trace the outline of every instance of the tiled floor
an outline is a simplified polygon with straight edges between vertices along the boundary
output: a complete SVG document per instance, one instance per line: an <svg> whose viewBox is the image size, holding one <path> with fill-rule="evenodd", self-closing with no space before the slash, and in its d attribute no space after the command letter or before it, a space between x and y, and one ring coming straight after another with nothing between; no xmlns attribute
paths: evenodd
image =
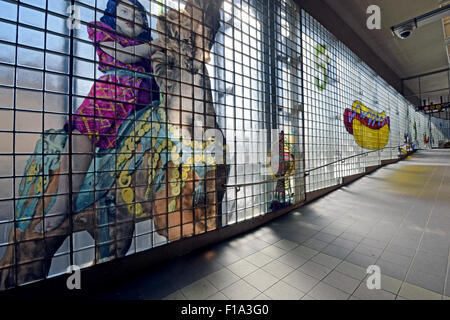
<svg viewBox="0 0 450 320"><path fill-rule="evenodd" d="M146 274L137 276L125 284L95 298L142 299L309 299L450 299L449 261L450 233L450 151L435 151L420 151L407 160L384 168L258 229L226 242L164 264ZM366 268L371 265L379 266L382 274L380 290L368 290Z"/></svg>

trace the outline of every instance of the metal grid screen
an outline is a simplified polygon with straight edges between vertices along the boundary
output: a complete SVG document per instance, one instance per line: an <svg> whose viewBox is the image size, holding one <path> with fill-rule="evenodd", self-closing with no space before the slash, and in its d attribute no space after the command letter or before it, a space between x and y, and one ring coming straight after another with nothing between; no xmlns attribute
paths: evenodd
<svg viewBox="0 0 450 320"><path fill-rule="evenodd" d="M38 0L0 0L0 290L62 274L72 265L86 267L194 236L302 203L306 193L339 184L344 177L364 172L365 168L398 157L398 148L410 142L423 149L448 138L449 121L429 119L420 114L352 52L291 0L226 0L222 1L128 0L119 1L97 0L70 1Z"/></svg>

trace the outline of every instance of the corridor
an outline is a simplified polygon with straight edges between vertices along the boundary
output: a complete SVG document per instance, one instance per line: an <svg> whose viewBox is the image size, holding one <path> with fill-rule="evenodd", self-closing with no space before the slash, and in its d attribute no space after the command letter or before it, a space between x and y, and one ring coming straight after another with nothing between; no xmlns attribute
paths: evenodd
<svg viewBox="0 0 450 320"><path fill-rule="evenodd" d="M146 272L135 276L105 292L95 294L90 298L109 299L179 299L183 300L224 299L250 300L255 299L314 299L318 300L327 299L381 299L385 300L422 299L450 299L449 260L450 230L450 150L423 150L417 152L404 161L384 167L357 181L317 200L260 228L219 244L168 262ZM366 268L373 265L381 269L381 289L368 290Z"/></svg>

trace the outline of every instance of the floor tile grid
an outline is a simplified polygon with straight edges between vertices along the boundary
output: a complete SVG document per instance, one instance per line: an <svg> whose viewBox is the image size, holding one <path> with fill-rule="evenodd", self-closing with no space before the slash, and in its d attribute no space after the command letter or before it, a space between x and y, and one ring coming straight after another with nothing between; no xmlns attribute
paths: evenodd
<svg viewBox="0 0 450 320"><path fill-rule="evenodd" d="M346 258L352 254L353 252L357 252L356 249L366 238L367 237L363 237L360 241L354 241L357 243L356 247L349 252L342 260L340 263L333 268L330 269L332 270L328 273L330 274L334 271L341 273L337 269L341 263L346 262ZM354 296L354 295L358 288L365 282L367 278L366 277L361 280L352 277L352 279L354 279L360 281L357 287L349 294L348 299L360 299ZM340 290L341 289L334 286L332 285L334 284L330 284L326 283L329 285L336 288L336 289ZM315 287L321 283L322 283L323 279L317 283L314 287ZM308 293L312 291L315 288L312 288Z"/></svg>
<svg viewBox="0 0 450 320"><path fill-rule="evenodd" d="M247 261L251 264L257 268L257 269L251 272L243 277L235 273L240 279L244 281L254 288L260 292L260 294L264 295L264 292L268 291L270 289L278 283L283 281L280 279L276 282L270 286L263 292L262 292L256 288L251 284L246 281L245 278L259 271L260 270L264 270L263 268L268 264L274 261L276 261L279 259L273 259L272 261L262 266L261 267L254 264L250 261ZM296 249L300 244L297 245L297 246L289 250L287 250L286 254L290 253ZM284 278L296 270L295 268L293 271L292 271L284 277ZM259 239L264 240L263 238L259 238ZM261 252L263 250L261 250L257 252ZM279 240L282 241L283 239ZM232 270L229 271L233 272ZM226 288L222 289L225 290Z"/></svg>
<svg viewBox="0 0 450 320"><path fill-rule="evenodd" d="M414 261L418 253L425 234L425 232L422 232L422 234L416 248L415 253L405 276L405 280L399 290L399 294L400 293L405 283L407 283L406 280L408 278L408 274L409 274L414 263ZM444 174L442 174L441 182L437 191L434 199L433 204L429 213L427 221L425 225L424 230L426 229L428 225L432 215L434 207L435 207L438 196L444 180L445 175L445 173L448 169L448 167L446 167L444 173ZM432 175L429 175L429 179L425 185L424 183L421 194L425 191L425 187L431 179L432 177L438 169L436 167ZM449 250L449 254L447 260L447 262L446 279L448 275L448 268L450 253L450 248ZM442 299L444 299L445 295L445 283L447 282L444 282L444 286L442 294L441 292Z"/></svg>
<svg viewBox="0 0 450 320"><path fill-rule="evenodd" d="M254 286L246 281L245 278L259 271L259 270L263 270L264 266L260 267L256 266L256 265L254 266L258 268L257 269L244 277L241 277L241 280L245 281L247 283L253 287L255 287ZM263 292L262 292L256 288L255 289L259 291L262 294L270 289L278 283L282 281L282 279L279 279L279 280L270 286ZM287 276L296 270L295 268L294 270L290 272ZM291 250L286 253L289 253L295 249L291 249ZM273 260L274 261L277 259ZM249 263L251 263L250 261Z"/></svg>
<svg viewBox="0 0 450 320"><path fill-rule="evenodd" d="M218 290L221 288L215 288L220 292L231 286L240 280L246 281L244 279L244 278L239 275L234 273L233 271L228 268L229 264L222 264L219 262L223 267L223 269L228 270L234 274L238 277L238 280L232 283L231 283L226 287L221 290ZM194 283L200 281L206 281L212 285L213 287L217 287L207 278L209 277L215 273L216 272L210 272L212 273L206 275L202 278L194 282ZM262 266L261 268L252 264L253 265L254 265L256 269L249 274L245 275L245 277L259 270L262 270ZM250 235L246 234L235 239L235 240L239 240ZM244 259L247 257L244 257L239 260L235 262L238 262L244 260L248 262L248 263L252 263ZM207 299L216 294L217 294L217 292L205 298ZM181 289L182 290L186 287L182 287L177 289L181 290L179 291L182 293ZM258 251L254 253L258 253L262 251L263 250ZM254 286L253 286L247 282L248 284L254 288ZM255 290L259 290L255 288ZM249 256L252 255L251 253Z"/></svg>
<svg viewBox="0 0 450 320"><path fill-rule="evenodd" d="M352 293L345 292L340 289L340 288L333 285L334 284L326 283L326 285L327 285L335 288L348 296L348 299L358 299L360 298L354 296L355 291L366 281L366 277L361 280L355 278L351 278L354 280L358 280L358 284L355 288ZM319 280L319 281L305 293L305 297L310 297L309 295L317 286L322 285L323 285L324 281L323 283L324 278L322 279L316 279ZM282 279L275 283L271 286L266 289L262 294L263 294L275 286L281 281L287 277L294 272L300 270L301 266L296 269L295 269L288 274ZM335 270L340 264L345 261L342 260L341 262L337 264L334 268L329 268L330 270L328 274L330 274L334 271L340 273L339 271ZM309 258L305 263L309 262L307 261L312 261L319 253L319 251L317 254ZM316 263L320 264L320 261ZM397 299L397 295L393 295L396 297ZM328 265L325 267L329 267ZM299 290L298 287L297 290Z"/></svg>
<svg viewBox="0 0 450 320"><path fill-rule="evenodd" d="M356 249L367 237L365 236L359 241L354 241L358 243L357 244L356 247L349 252L346 257L345 256L343 260L344 262L346 258L354 252L357 252ZM404 221L410 212L414 205L412 203L408 211L409 212L408 214L404 216L403 221ZM393 240L391 239L388 244L387 244L383 250L383 252L388 248L390 243ZM323 231L325 229L331 224L334 222L330 222L330 224L328 224L328 226L323 227L319 232ZM349 298L352 297L353 297L353 295L357 289L356 289L351 293ZM337 265L335 268L330 271L330 273L334 271L337 267ZM361 281L360 286L363 281L366 281L366 278L365 278ZM395 296L397 297L399 292L401 288L400 288ZM421 191L425 190L425 185L427 184L424 184L424 186ZM377 260L377 262L380 258L382 254L383 253L381 253ZM348 229L347 227L347 231L351 226L350 224ZM339 218L335 220L336 221L340 220L339 219ZM320 283L323 281L320 281L316 286ZM419 197L419 195L418 195L415 197ZM352 225L355 223L356 223L355 221ZM430 178L428 179L431 179L431 175ZM342 231L341 235L343 233ZM411 263L412 265L412 260ZM406 275L405 278L406 280Z"/></svg>
<svg viewBox="0 0 450 320"><path fill-rule="evenodd" d="M402 280L402 284L397 291L397 299L406 299L399 295L404 285L412 285L405 281L407 278L410 269L413 264L415 256L416 256L419 250L422 240L424 236L424 232L422 232L420 240L415 250L415 254L411 261L409 265L408 270L405 276ZM414 206L414 203L412 203L409 208L407 214L403 216L401 223L397 229L399 229L404 225ZM427 188L428 183L431 179L432 175L430 175L427 183L423 184L423 187L420 192L417 193L416 198L420 198L421 195ZM380 260L384 252L389 248L393 238L391 238L379 256L375 264ZM448 279L449 270L450 266L450 249L449 249L447 266L445 284ZM440 294L443 299L447 299L450 297L445 296L445 287L443 294ZM428 220L425 228L427 227L429 219L430 219L432 214L432 209L428 216ZM441 181L441 187L445 176L445 173L443 173ZM431 293L434 292L427 289L423 289ZM438 190L435 197L437 198L439 194ZM434 202L433 205L434 206L436 202Z"/></svg>
<svg viewBox="0 0 450 320"><path fill-rule="evenodd" d="M416 286L407 282L407 278L414 263L414 259L415 259L419 251L425 232L422 231L419 242L414 250L414 255L409 264L408 269L402 280L401 278L402 283L397 292L397 298L406 299L399 294L404 286ZM412 203L409 208L408 212L402 219L401 223L397 229L401 229L405 224L412 211L411 211L414 207L414 203ZM423 184L421 191L417 195L416 197L418 200L426 189L433 175L430 174L427 182ZM392 238L388 243L383 250L381 254L378 258L376 264L380 261L383 254L390 246L393 240ZM426 229L432 215L432 212L436 202L434 201L426 222L424 229ZM450 248L449 250L447 264L446 277L446 281L448 276L448 272L450 260ZM443 292L444 293L436 293L440 295L444 299L449 298L445 296L445 286ZM431 293L435 293L433 290L424 289ZM445 174L441 177L441 185L444 178ZM439 189L436 193L435 200L439 194ZM438 170L435 169L433 174Z"/></svg>
<svg viewBox="0 0 450 320"><path fill-rule="evenodd" d="M405 226L407 219L411 214L415 204L412 200L406 215L403 215L401 222L397 229L398 230ZM394 239L393 237L384 248L382 252L375 262L375 265L379 263L380 260L382 260L383 253L389 248ZM432 175L430 175L427 182L423 184L421 191L416 194L415 198L418 199L423 193L426 188L426 187L431 180ZM408 271L413 263L414 259L414 257L412 258L410 262L408 267ZM401 281L403 282L401 283L405 282L407 276L407 272L403 279L397 279ZM396 293L397 296L401 290L401 286ZM415 252L416 255L417 251L418 247L416 247Z"/></svg>
<svg viewBox="0 0 450 320"><path fill-rule="evenodd" d="M357 243L357 244L354 249L353 249L344 257L340 263L333 268L332 267L329 273L329 274L333 272L333 271L340 272L336 270L335 270L342 262L346 261L345 259L354 252L357 252L356 249L367 237L365 236L358 241L353 241ZM354 298L354 294L355 292L364 281L366 281L366 278L362 279L364 280L359 280L360 282L357 288L350 294L349 295L348 299ZM321 279L307 294L312 291L315 287L321 283L322 283L323 279ZM347 229L346 230L350 229L351 225L355 224L358 221L355 221L351 224L349 224ZM320 232L326 228L328 227L326 226L319 231ZM344 233L346 231L343 231L338 237ZM315 257L311 257L308 261L309 261ZM329 285L333 287L332 283L327 285ZM320 253L322 251L319 251L316 255ZM335 220L338 222L339 218ZM339 290L341 289L334 287ZM359 279L351 278L357 280ZM296 269L298 270L300 267Z"/></svg>
<svg viewBox="0 0 450 320"><path fill-rule="evenodd" d="M249 261L244 258L241 260L244 260L253 265L256 269L242 277L238 274L229 269L228 266L224 266L225 269L230 271L231 272L239 278L239 280L232 283L218 291L218 292L223 293L223 291L237 283L239 281L244 281L250 286L259 292L259 296L260 294L261 296L262 292L256 288L251 284L246 281L245 280L246 277L253 274L258 271L261 270L263 270L263 267L260 267L253 264ZM209 275L204 278L204 279L209 282L209 281L210 280L206 279ZM214 286L214 285L212 282L211 284ZM227 297L230 298L232 297Z"/></svg>
<svg viewBox="0 0 450 320"><path fill-rule="evenodd" d="M314 237L314 235L320 232L324 229L326 229L329 225L333 223L334 222L330 222L329 224L325 226L310 237L310 238ZM364 241L365 237L359 241L357 247L356 245L355 249L351 250L347 256L351 254L351 253L355 251L359 244ZM321 283L323 279L320 281L306 293L306 295L313 290L314 290L315 287ZM248 275L250 275L256 272L261 269L263 269L264 266L261 267L255 266L257 269ZM315 255L309 258L305 263L312 260L312 259L320 253L320 251L318 251ZM279 282L283 280L279 280L265 290L266 291L274 286ZM330 269L332 270L328 273L332 273L338 267L340 263L333 268ZM352 294L349 295L349 298L358 298L353 296L353 295L357 289L355 289ZM294 272L302 267L300 266L296 269L295 269L287 275L286 276L286 277L293 272ZM360 284L361 286L362 282L366 281L366 278L362 279L364 280L360 280ZM290 250L286 252L289 253L295 249L296 248L294 248ZM241 280L245 281L244 277L239 277ZM386 248L382 250L384 251L388 246L389 244L384 247ZM251 284L246 281L246 283L247 283L254 288ZM257 290L262 293L261 291L256 288L254 289ZM332 283L327 285L329 285L333 287ZM345 261L345 257L341 262ZM263 240L265 239L261 238L259 239ZM337 288L335 288L339 290L341 289ZM342 231L342 233L346 231ZM320 262L316 262L319 263L320 265ZM207 279L204 280L208 281ZM212 294L215 295L216 293ZM307 241L306 239L305 242ZM330 266L325 266L328 267ZM232 285L231 283L230 286Z"/></svg>
<svg viewBox="0 0 450 320"><path fill-rule="evenodd" d="M307 295L312 291L319 285L321 284L326 277L326 275L323 279L319 279L321 280L313 287L307 292L306 293ZM335 269L345 260L343 260L337 265L333 268L329 268L331 269L327 275L327 276L333 272L334 271L341 273ZM340 288L337 287L332 284L327 283L327 285L328 285L335 288L340 291L344 292ZM350 299L353 295L353 294L356 289L350 294L351 293L346 293L344 294L348 294L348 299ZM360 281L359 285L357 286L361 285L362 281L360 280L358 281ZM354 278L353 278L353 279L357 280Z"/></svg>
<svg viewBox="0 0 450 320"><path fill-rule="evenodd" d="M226 266L223 267L232 272L241 280L245 281L247 284L251 286L261 294L263 294L263 292L262 292L246 281L245 278L263 269L265 265L264 265L260 267L253 264L249 261L245 260L249 263L253 265L256 269L243 277L235 273ZM229 287L234 286L232 285L236 283L233 283L228 286L219 291L219 292L223 293L222 291L227 289ZM265 291L269 290L272 287L282 280L281 279L266 289ZM205 280L209 282L210 281L206 278L211 275L207 275L207 276L200 280ZM291 249L286 254L294 250L295 248ZM276 259L271 260L275 262ZM214 286L213 282L210 284ZM266 265L270 263L269 261ZM180 290L182 289L184 288L180 288ZM216 294L215 292L213 295ZM263 250L258 251L259 252ZM295 271L295 270L296 269L292 270ZM241 259L244 260L246 259Z"/></svg>
<svg viewBox="0 0 450 320"><path fill-rule="evenodd" d="M339 221L339 218L335 218L327 224L322 227L315 232L315 233L310 236L310 238L305 240L301 243L298 244L302 246L302 243L307 242L309 239L314 238L315 235L330 227L335 222ZM367 237L363 237L357 244L358 244L355 248L355 249L351 250L346 257L355 251L355 250L366 238ZM347 225L346 229L344 230L339 234L336 236L338 237L341 235L353 225L356 221L352 223ZM320 279L320 281L306 293L306 295L313 290L314 290L315 287L321 283L323 279ZM305 263L312 260L315 256L321 252L322 251L318 251L315 255L309 258ZM264 241L264 234L259 234L261 235L257 236L259 239ZM331 269L329 273L333 272L339 265L339 264L332 268ZM300 266L296 269L295 269L287 275L285 277L301 268L301 266ZM278 281L271 286L267 289L265 291L269 290L272 287L278 283ZM261 269L265 266L261 267L256 266L258 269L252 272L253 273L260 269ZM353 293L357 290L355 289L349 296L349 298L353 296ZM361 283L366 280L359 280L361 286ZM295 249L295 248L287 252L289 253ZM345 261L345 257L341 262ZM241 279L245 281L245 280L246 279L242 278ZM333 287L333 285L329 284L329 285ZM267 243L272 244L272 243L267 242ZM335 288L339 290L341 289L337 288Z"/></svg>
<svg viewBox="0 0 450 320"><path fill-rule="evenodd" d="M176 299L189 300L183 293L183 288L165 298L168 299ZM205 299L209 299L213 297L217 299L221 299L228 298L222 291L218 291L213 293L209 296L205 297ZM302 292L303 296L301 299L307 299L312 297L308 295L317 287L322 284L323 286L323 281L318 281L316 285L314 285L311 289L306 292ZM351 294L345 293L338 288L329 283L324 284L335 288L340 291L347 296L347 298L352 300L355 299L361 299ZM257 289L247 282L248 285L253 287L259 294L256 298L261 298L262 295L265 299L269 298L263 293ZM273 287L277 285L277 283L284 281L280 280L271 286L267 288L264 292L269 291ZM360 287L363 282L366 281L366 277L362 280L360 280L355 290ZM196 282L205 281L209 281L205 278L201 279ZM401 299L405 299L399 296L395 298ZM310 260L314 258L316 256L311 256ZM340 264L340 263L336 265L336 269ZM242 277L241 280L246 281ZM215 285L211 283L212 287ZM328 272L331 274L333 271ZM295 271L294 269L291 273ZM225 288L221 290L225 290ZM356 280L355 278L352 279Z"/></svg>
<svg viewBox="0 0 450 320"><path fill-rule="evenodd" d="M359 241L354 241L358 243L355 248L351 250L343 260L345 261L345 259L353 253L355 252L359 254L363 254L363 255L365 254L359 251L356 251L356 250L360 244L361 245L364 240L366 239L370 239L365 236L358 242ZM386 246L382 249L382 253L379 256L374 264L375 264L380 260L382 255L384 252L389 246L393 239L391 239ZM408 216L414 206L412 203L408 211L408 214L404 215L402 221L403 219L402 224ZM422 188L422 192L425 188L426 184L424 184L424 187ZM417 195L416 198L420 196L418 195ZM403 281L405 279L402 279L402 283ZM397 294L395 295L398 295L398 291ZM412 260L411 263L412 265ZM406 275L405 278L406 280Z"/></svg>
<svg viewBox="0 0 450 320"><path fill-rule="evenodd" d="M414 206L414 203L412 203L409 209L407 214L403 216L401 226L400 224L399 229L404 223L411 212L411 210ZM377 259L376 263L375 264L380 260L382 255L384 252L389 246L393 239L393 237L383 249L382 252ZM350 251L346 257L347 257L353 253L364 240L367 237L364 237L353 250ZM420 195L426 188L426 184L424 184L421 192L415 196L419 199ZM399 297L398 294L400 292L401 288L400 286L396 294L396 298ZM412 259L409 267L411 267L412 263L415 259ZM420 246L420 242L417 247L416 252ZM406 274L404 279L401 280L406 280L407 275ZM432 179L430 175L428 182ZM360 282L366 281L366 277L365 279ZM350 295L353 296L353 295L354 294ZM423 233L422 236L423 238ZM344 260L345 262L345 257Z"/></svg>
<svg viewBox="0 0 450 320"><path fill-rule="evenodd" d="M325 232L324 229L326 229L331 225L339 221L339 217L335 219L329 220L327 224L323 225L315 225L319 227L319 228L305 240L297 243L301 244L307 241L312 238L317 234L321 232ZM408 210L407 214L402 216L402 220L400 225L396 228L401 228L405 223L406 220L411 213L411 211L413 204L412 204ZM391 243L394 239L392 237L383 248L381 253L377 259L378 262L381 258L382 254L389 248ZM354 252L355 250L359 245L366 237L363 237L357 242L358 244L354 249L349 252L347 256ZM420 241L417 246L415 252L416 255L419 247L420 249L420 244L424 234L422 232ZM427 184L424 184L421 192L416 195L416 198L419 198L421 193L425 189ZM320 252L318 252L313 256L308 259L305 263L311 260L318 254L323 250L316 250ZM261 240L265 241L263 234L260 233L258 238ZM405 298L397 295L396 298L399 299L403 299ZM354 295L350 295L350 298L354 298L357 299L359 298L352 296ZM266 242L270 245L272 245L275 243L271 242ZM286 253L289 253L295 249L295 248L291 249ZM334 268L329 272L329 273L333 272L335 268L336 268L339 264ZM412 259L409 268L410 268L414 259ZM299 269L301 266L296 269L291 272L291 273ZM360 285L364 280L365 282L366 277L361 281ZM257 267L255 268L261 269L264 267ZM271 287L275 286L279 281L274 284ZM314 223L308 220L307 219L308 223ZM430 220L429 219L431 215L428 216L428 221ZM345 230L340 233L341 236ZM264 294L259 295L263 297ZM448 275L448 271L446 275L447 277ZM400 290L400 288L397 292L397 294ZM306 298L309 295L305 295ZM447 270L448 268L448 263L447 265ZM445 297L443 298L449 298L447 297L443 296ZM268 290L270 289L266 289L266 291ZM309 292L311 292L312 288ZM345 261L345 257L344 260L342 261ZM317 286L320 282L316 285ZM325 217L327 217L326 214ZM348 229L347 227L346 230ZM406 275L405 278L406 280Z"/></svg>
<svg viewBox="0 0 450 320"><path fill-rule="evenodd" d="M405 285L411 285L407 281L408 275L413 265L423 239L425 232L422 232L420 239L415 249L414 255L411 260L408 267L407 271L403 279L398 279L402 281L402 285L400 287L397 292L397 297L403 298L405 297L401 297L400 293ZM416 199L420 199L424 192L427 189L432 177L436 171L436 168L433 172L433 174L428 176L428 180L421 186L423 186L420 192L417 193ZM398 229L400 229L405 226L406 221L411 214L414 207L414 202L412 201L409 209L407 214L403 217ZM376 265L380 261L383 254L390 246L393 240L392 238L384 249L382 253L377 260ZM425 229L431 217L432 213L432 208L428 215L427 222L424 228ZM443 298L445 297L444 293L440 294ZM436 192L436 197L440 193ZM443 175L442 178L443 179L445 175ZM435 204L435 200L433 206L433 208ZM447 264L447 269L448 267L448 262ZM448 268L447 270L447 275L448 273ZM445 287L444 290L445 292Z"/></svg>
<svg viewBox="0 0 450 320"><path fill-rule="evenodd" d="M212 272L208 274L207 274L202 278L198 279L190 284L186 286L177 286L177 291L170 295L169 296L169 297L176 293L181 294L184 298L188 298L183 294L182 289L183 289L199 281L204 280L208 282L213 286L215 287L213 283L210 282L207 278L216 272ZM244 234L233 240L239 240L245 237L249 237L248 236L253 233L248 233L250 234ZM250 273L253 273L263 268L261 267L255 266L253 263L252 266L253 264L257 269ZM218 262L220 264L226 269L229 270L227 266L229 265L225 264L222 264ZM245 282L244 278L237 275L238 276L240 280L244 280ZM274 244L267 242L270 246ZM264 249L262 249L256 252L256 253L260 252ZM260 240L264 240L261 236ZM245 261L245 258L240 259ZM234 284L230 284L229 286L230 286ZM267 233L266 231L264 234ZM251 274L246 275L247 276Z"/></svg>
<svg viewBox="0 0 450 320"><path fill-rule="evenodd" d="M421 243L425 233L422 232L413 257L410 262L406 273L403 279L397 279L403 282L396 294L401 297L399 294L406 283L407 284L406 280L419 250ZM416 199L420 199L432 179L433 176L436 171L436 168L433 172L433 174L428 176L428 180L424 183L422 188L420 192L416 195ZM398 228L399 229L405 226L406 221L411 214L415 204L416 203L412 201L409 209L407 214L403 216L402 220ZM375 265L379 263L383 254L389 247L393 240L392 238L385 247L375 263ZM432 208L428 216L427 222L425 228L429 221L432 213ZM437 198L438 193L437 191L436 196ZM433 208L435 204L433 201ZM445 296L441 293L442 297ZM443 179L445 175L443 175L442 178Z"/></svg>
<svg viewBox="0 0 450 320"><path fill-rule="evenodd" d="M284 277L270 286L263 292L255 288L257 290L262 293L266 292L276 285L284 279L294 272L299 270L301 267L300 265L298 268L294 269L290 272ZM308 292L304 292L306 297L307 296L309 292L313 291L317 285L321 284L323 279L317 279L319 280L316 285L313 286ZM312 261L320 252L317 252L316 254L312 256L304 262L307 263L308 261ZM258 269L246 276L247 277L252 274L258 271L259 270L264 268L264 266L260 267L256 266ZM330 268L330 269L329 273L333 272L339 265L342 261L333 268ZM291 253L291 252L296 249L294 248L289 251L285 254ZM248 284L252 286L252 285L245 280L245 278L246 277L240 278L248 283ZM349 299L352 295L353 294L349 294ZM332 284L327 284L329 285L333 287L334 287ZM361 285L362 280L359 280ZM340 289L335 287L336 288L336 289L341 291ZM320 264L319 262L316 263ZM295 289L299 290L298 288Z"/></svg>
<svg viewBox="0 0 450 320"><path fill-rule="evenodd" d="M305 258L305 262L301 265L296 268L292 268L293 270L287 274L276 283L275 283L268 288L263 292L266 292L270 290L270 289L277 285L277 283L282 282L286 283L290 286L291 286L289 283L283 280L296 271L301 268L301 266L310 261L318 254L320 253L318 251L317 253L313 255L308 259ZM305 296L307 296L307 293L311 291L312 289L307 292L305 292L299 289L292 286L293 287L303 293L303 296L299 299L301 299ZM286 255L290 253L296 249L294 248L293 248L286 253Z"/></svg>

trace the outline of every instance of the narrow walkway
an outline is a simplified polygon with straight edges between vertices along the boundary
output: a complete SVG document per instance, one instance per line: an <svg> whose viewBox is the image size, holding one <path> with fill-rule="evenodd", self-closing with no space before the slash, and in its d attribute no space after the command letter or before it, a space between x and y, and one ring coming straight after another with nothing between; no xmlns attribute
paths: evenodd
<svg viewBox="0 0 450 320"><path fill-rule="evenodd" d="M134 299L369 299L450 299L449 258L450 236L450 150L429 150L416 153L407 160L381 169L298 210L280 218L261 228L228 241L161 265L106 293L98 294L93 298ZM382 271L381 290L368 290L366 283L366 268L371 265L378 265Z"/></svg>

